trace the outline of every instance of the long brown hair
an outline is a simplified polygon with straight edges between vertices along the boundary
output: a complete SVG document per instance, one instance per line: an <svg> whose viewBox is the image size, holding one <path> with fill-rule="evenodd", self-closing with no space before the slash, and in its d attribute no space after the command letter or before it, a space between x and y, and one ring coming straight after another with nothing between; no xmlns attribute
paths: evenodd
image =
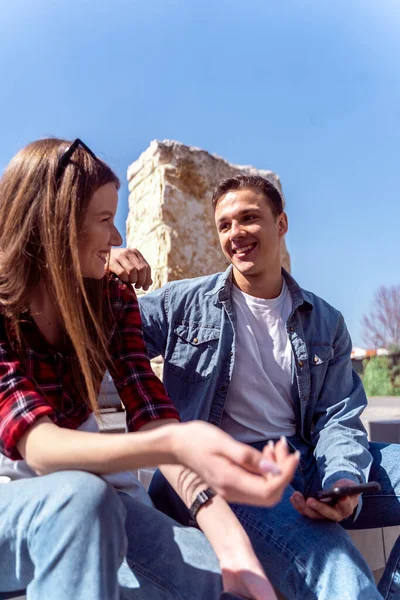
<svg viewBox="0 0 400 600"><path fill-rule="evenodd" d="M51 138L33 142L22 150L11 160L0 182L0 310L10 320L18 350L23 352L21 328L21 315L29 309L32 296L38 284L42 281L59 314L59 319L73 347L84 382L83 398L94 411L98 412L97 389L108 360L107 341L101 314L102 281L95 282L90 292L81 272L78 250L78 238L88 204L96 190L107 183L114 183L119 188L119 180L107 165L81 148L76 150L62 174L62 178L57 180L57 170L59 159L71 142Z"/></svg>

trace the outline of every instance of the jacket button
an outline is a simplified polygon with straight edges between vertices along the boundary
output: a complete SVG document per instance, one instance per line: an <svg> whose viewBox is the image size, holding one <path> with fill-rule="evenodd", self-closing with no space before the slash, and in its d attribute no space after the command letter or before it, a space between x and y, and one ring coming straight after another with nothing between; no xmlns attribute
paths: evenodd
<svg viewBox="0 0 400 600"><path fill-rule="evenodd" d="M290 332L294 332L295 331L294 327L290 327L289 330Z"/></svg>
<svg viewBox="0 0 400 600"><path fill-rule="evenodd" d="M193 341L194 344L197 344L199 340L197 339L199 338L194 338Z"/></svg>
<svg viewBox="0 0 400 600"><path fill-rule="evenodd" d="M305 363L301 360L299 360L298 363L301 368L304 364Z"/></svg>
<svg viewBox="0 0 400 600"><path fill-rule="evenodd" d="M303 400L306 401L308 400L308 396L304 396Z"/></svg>
<svg viewBox="0 0 400 600"><path fill-rule="evenodd" d="M220 390L223 392L226 390L226 386L221 386Z"/></svg>
<svg viewBox="0 0 400 600"><path fill-rule="evenodd" d="M317 356L314 356L314 363L318 363L319 360Z"/></svg>

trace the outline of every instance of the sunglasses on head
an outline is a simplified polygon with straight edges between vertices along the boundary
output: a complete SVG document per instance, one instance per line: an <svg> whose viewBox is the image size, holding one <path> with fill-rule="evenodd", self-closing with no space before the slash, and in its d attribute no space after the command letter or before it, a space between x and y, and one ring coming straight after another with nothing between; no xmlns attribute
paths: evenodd
<svg viewBox="0 0 400 600"><path fill-rule="evenodd" d="M56 177L56 180L58 183L64 171L76 149L80 146L91 156L96 160L98 160L96 156L90 149L87 145L78 138L76 138L73 142L59 158Z"/></svg>

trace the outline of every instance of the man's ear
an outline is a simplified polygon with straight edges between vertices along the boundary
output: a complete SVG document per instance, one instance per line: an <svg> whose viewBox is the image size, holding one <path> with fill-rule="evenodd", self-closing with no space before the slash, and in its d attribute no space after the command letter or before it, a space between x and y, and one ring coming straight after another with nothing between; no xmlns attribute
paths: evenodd
<svg viewBox="0 0 400 600"><path fill-rule="evenodd" d="M287 233L288 229L288 218L286 213L282 212L278 217L278 233L279 237L282 237Z"/></svg>

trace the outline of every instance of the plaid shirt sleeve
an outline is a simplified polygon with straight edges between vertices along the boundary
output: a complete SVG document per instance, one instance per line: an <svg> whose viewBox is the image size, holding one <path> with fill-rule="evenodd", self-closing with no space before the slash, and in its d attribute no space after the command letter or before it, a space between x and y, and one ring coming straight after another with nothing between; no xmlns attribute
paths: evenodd
<svg viewBox="0 0 400 600"><path fill-rule="evenodd" d="M110 371L119 394L127 412L127 424L130 431L137 430L151 420L172 418L179 420L179 416L166 392L163 384L152 370L143 339L141 319L136 295L133 289L120 281L112 275L109 279L109 290L115 321L110 344L110 352L113 363Z"/></svg>
<svg viewBox="0 0 400 600"><path fill-rule="evenodd" d="M18 460L22 458L17 448L17 444L23 435L41 418L46 415L51 416L54 411L44 397L39 393L31 380L26 377L17 355L11 349L4 318L0 315L0 452L13 460Z"/></svg>

